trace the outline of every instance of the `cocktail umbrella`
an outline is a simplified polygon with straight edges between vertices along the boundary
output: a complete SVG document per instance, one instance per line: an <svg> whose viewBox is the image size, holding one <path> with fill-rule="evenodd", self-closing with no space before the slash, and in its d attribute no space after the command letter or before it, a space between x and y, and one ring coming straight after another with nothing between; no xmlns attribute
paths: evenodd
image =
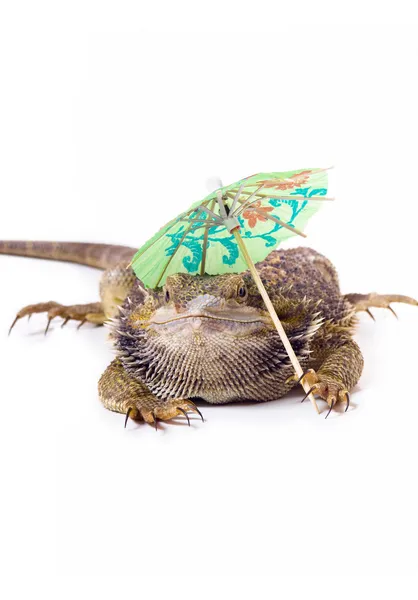
<svg viewBox="0 0 418 600"><path fill-rule="evenodd" d="M254 263L262 260L284 240L295 234L306 237L302 230L310 217L319 209L322 200L331 200L327 195L327 169L304 169L296 171L261 173L248 177L230 185L219 188L169 222L139 249L131 263L135 273L145 286L151 288L161 287L169 275L182 272L190 274L211 275L227 273L239 273L249 269L295 370L306 392L309 392L309 386L303 379L303 371L257 271ZM319 413L313 394L308 396Z"/></svg>

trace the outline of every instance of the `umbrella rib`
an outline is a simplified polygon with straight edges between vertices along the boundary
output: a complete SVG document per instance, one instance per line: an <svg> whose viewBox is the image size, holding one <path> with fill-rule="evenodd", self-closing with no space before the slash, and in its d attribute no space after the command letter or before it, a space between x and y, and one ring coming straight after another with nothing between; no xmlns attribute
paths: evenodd
<svg viewBox="0 0 418 600"><path fill-rule="evenodd" d="M265 218L273 221L292 232L297 234L305 238L308 237L303 232L296 228L289 225L283 221L271 215L264 213L264 212L252 207L251 207L247 209L258 214L264 217Z"/></svg>
<svg viewBox="0 0 418 600"><path fill-rule="evenodd" d="M201 212L204 212L212 216L215 220L219 222L221 220L218 215L211 210L206 206L200 205L202 206L197 207L196 211L197 210ZM212 202L212 207L213 205L213 200Z"/></svg>
<svg viewBox="0 0 418 600"><path fill-rule="evenodd" d="M187 227L179 243L171 256L165 265L163 270L157 281L157 283L155 287L158 287L160 282L164 275L168 267L173 259L188 233L189 233L193 225L193 221L191 221L189 227ZM193 209L191 212L201 209L200 205L197 209ZM207 204L210 202L208 201L205 203ZM205 206L204 203L203 206Z"/></svg>
<svg viewBox="0 0 418 600"><path fill-rule="evenodd" d="M208 219L181 219L182 222L193 223L201 223L208 224ZM221 222L219 219L215 222L221 224ZM215 225L213 221L209 221L213 224L211 225Z"/></svg>
<svg viewBox="0 0 418 600"><path fill-rule="evenodd" d="M219 227L222 225L215 224L212 222L207 223L209 224L204 224L204 222L201 223L203 224L198 225L194 228L192 233L193 233L199 229L204 228L209 230L210 229L214 227Z"/></svg>
<svg viewBox="0 0 418 600"><path fill-rule="evenodd" d="M245 184L243 182L236 193L231 206L230 209L230 213L233 213L243 189L245 186Z"/></svg>
<svg viewBox="0 0 418 600"><path fill-rule="evenodd" d="M311 169L312 175L316 175L320 173L334 169L334 166L329 166L331 167L315 169ZM254 187L256 186L260 183L256 181L252 183L248 182L246 183L246 187ZM283 178L279 178L283 181L294 181L291 176ZM235 188L233 187L228 188L233 191ZM297 172L295 172L293 176L297 174Z"/></svg>
<svg viewBox="0 0 418 600"><path fill-rule="evenodd" d="M171 256L165 265L163 270L160 275L158 279L155 287L157 288L167 269L173 259L188 233L189 233L192 227L193 223L190 223L190 225L185 231L179 243Z"/></svg>
<svg viewBox="0 0 418 600"><path fill-rule="evenodd" d="M242 205L240 209L237 212L235 216L241 214L241 213L249 204L251 199L256 195L258 191L264 187L262 184L258 189L251 193L251 194L247 199L243 200L239 200ZM258 201L257 197L253 202ZM231 197L231 194L227 193L227 195Z"/></svg>
<svg viewBox="0 0 418 600"><path fill-rule="evenodd" d="M249 203L246 201L245 205L240 207L239 211L237 211L236 215L240 215L243 211L253 207L252 205L256 202L261 201L264 199L271 199L288 200L295 199L301 201L308 200L312 200L315 198L307 198L299 197L301 198L289 197L280 197L270 196L266 196L264 197L260 197L262 198L257 197ZM323 197L325 198L321 198L321 200L334 200L334 198L327 198ZM320 200L319 198L316 200Z"/></svg>
<svg viewBox="0 0 418 600"><path fill-rule="evenodd" d="M289 200L295 200L300 202L305 201L333 201L336 199L333 197L325 197L327 196L319 197L313 197L307 198L303 196L298 196L294 195L290 196L280 196L265 194L254 191L245 201L246 205L240 208L237 214L239 214L244 210L251 204L259 200L266 199ZM228 197L232 197L231 193L227 192ZM254 197L254 198L250 203L249 200ZM249 192L243 192L244 195Z"/></svg>
<svg viewBox="0 0 418 600"><path fill-rule="evenodd" d="M222 219L226 219L228 217L223 200L223 196L221 191L218 191L217 194L217 200L218 202L220 215Z"/></svg>
<svg viewBox="0 0 418 600"><path fill-rule="evenodd" d="M205 272L206 264L206 260L208 244L208 237L210 226L209 228L206 224L206 228L204 233L204 237L202 251L201 267L200 271L200 275L203 276ZM211 207L212 210L214 208L215 200L212 200Z"/></svg>
<svg viewBox="0 0 418 600"><path fill-rule="evenodd" d="M263 193L259 193L255 195L257 195L261 198L275 199L284 200L294 200L305 201L303 200L310 201L334 201L335 199L334 197L320 196L316 196L308 197L293 195L284 195L280 196L276 195L271 195Z"/></svg>

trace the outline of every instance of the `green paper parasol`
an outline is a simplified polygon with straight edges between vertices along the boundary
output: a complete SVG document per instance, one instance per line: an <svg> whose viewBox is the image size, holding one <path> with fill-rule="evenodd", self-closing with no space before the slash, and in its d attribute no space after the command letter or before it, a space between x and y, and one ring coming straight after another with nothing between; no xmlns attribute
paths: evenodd
<svg viewBox="0 0 418 600"><path fill-rule="evenodd" d="M168 223L138 250L132 262L133 269L146 287L155 288L163 285L168 275L183 272L191 274L205 274L237 273L247 270L248 266L240 253L234 236L223 223L223 217L217 198L220 192L230 210L229 216L237 219L242 237L254 262L261 261L282 242L295 234L304 235L302 231L310 217L317 212L321 204L318 200L326 200L327 186L327 171L319 169L306 169L297 171L260 173L214 191L202 200L194 203L189 209Z"/></svg>

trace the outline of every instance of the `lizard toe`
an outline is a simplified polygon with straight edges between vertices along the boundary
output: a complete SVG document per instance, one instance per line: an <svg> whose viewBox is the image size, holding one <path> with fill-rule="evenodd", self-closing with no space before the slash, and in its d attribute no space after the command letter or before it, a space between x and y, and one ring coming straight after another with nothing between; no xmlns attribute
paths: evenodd
<svg viewBox="0 0 418 600"><path fill-rule="evenodd" d="M327 418L331 411L340 403L346 405L346 411L348 410L350 399L349 393L345 386L339 381L327 375L315 372L313 369L309 369L304 375L303 377L310 386L309 392L305 396L302 401L303 402L311 392L312 393L318 396L326 402L329 408L326 417Z"/></svg>
<svg viewBox="0 0 418 600"><path fill-rule="evenodd" d="M191 423L190 421L189 412L196 412L200 416L203 422L203 417L201 413L194 403L191 401L183 399L169 399L171 400L164 401L154 408L151 414L154 420L157 419L161 421L169 421L179 416L183 416L187 421L189 427ZM148 414L143 416L147 422L151 422L149 411Z"/></svg>

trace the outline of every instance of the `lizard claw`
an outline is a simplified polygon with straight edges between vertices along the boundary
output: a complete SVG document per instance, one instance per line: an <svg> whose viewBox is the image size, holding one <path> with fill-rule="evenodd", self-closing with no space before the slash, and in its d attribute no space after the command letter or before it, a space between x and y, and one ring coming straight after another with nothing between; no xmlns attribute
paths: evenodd
<svg viewBox="0 0 418 600"><path fill-rule="evenodd" d="M317 385L318 384L314 384L305 395L303 399L302 398L301 402L302 404L311 393L316 391Z"/></svg>
<svg viewBox="0 0 418 600"><path fill-rule="evenodd" d="M299 378L296 373L295 373L288 378L285 383L287 384L294 383L296 385L300 384L303 379L307 376L312 375L315 377L315 371L309 367Z"/></svg>
<svg viewBox="0 0 418 600"><path fill-rule="evenodd" d="M301 383L306 376L310 375L314 376L315 379L316 377L315 371L311 368L309 369L308 369L297 379L296 383L297 385Z"/></svg>
<svg viewBox="0 0 418 600"><path fill-rule="evenodd" d="M177 407L177 411L178 409L186 418L188 422L188 426L190 427L190 419L187 413L183 408L179 407Z"/></svg>
<svg viewBox="0 0 418 600"><path fill-rule="evenodd" d="M127 411L125 420L124 424L124 428L126 428L129 417L132 411L132 407L129 407Z"/></svg>
<svg viewBox="0 0 418 600"><path fill-rule="evenodd" d="M18 320L20 319L19 315L17 315L12 324L10 327L8 334L10 336L11 333Z"/></svg>
<svg viewBox="0 0 418 600"><path fill-rule="evenodd" d="M334 406L335 402L336 401L332 400L331 405L325 417L325 419L327 419L332 410Z"/></svg>
<svg viewBox="0 0 418 600"><path fill-rule="evenodd" d="M47 323L44 334L46 336L48 332L50 326L51 320L52 322L53 317L49 317Z"/></svg>
<svg viewBox="0 0 418 600"><path fill-rule="evenodd" d="M373 314L368 307L367 309L366 307L365 311L371 318L375 323L376 321L376 320Z"/></svg>
<svg viewBox="0 0 418 600"><path fill-rule="evenodd" d="M346 407L344 412L348 412L347 411L350 405L350 395L347 390L346 394L345 392L346 402Z"/></svg>
<svg viewBox="0 0 418 600"><path fill-rule="evenodd" d="M389 311L390 310L395 317L399 320L399 318L397 314L391 306L392 305L388 305L387 307Z"/></svg>
<svg viewBox="0 0 418 600"><path fill-rule="evenodd" d="M201 412L194 402L190 400L183 401L190 405L190 410L193 412L197 413L200 417L202 421L203 422L204 422L204 418Z"/></svg>

